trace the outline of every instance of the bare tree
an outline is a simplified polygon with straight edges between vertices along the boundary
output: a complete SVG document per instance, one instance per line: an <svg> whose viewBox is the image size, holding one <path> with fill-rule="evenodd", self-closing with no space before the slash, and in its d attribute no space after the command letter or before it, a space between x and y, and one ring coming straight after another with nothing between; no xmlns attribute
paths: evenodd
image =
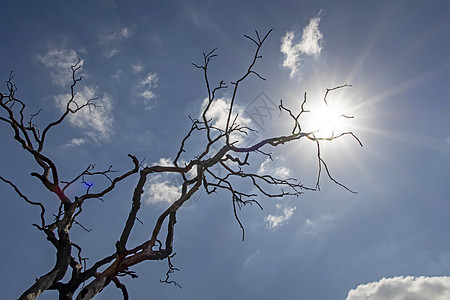
<svg viewBox="0 0 450 300"><path fill-rule="evenodd" d="M203 73L207 94L207 102L199 118L190 118L191 125L182 141L171 166L161 165L144 166L138 158L130 154L131 165L129 170L115 177L112 168L96 172L94 165L88 165L85 170L68 181L62 181L58 173L59 167L52 158L47 155L44 148L48 135L70 115L85 109L95 109L98 100L94 98L79 104L76 99L76 87L82 78L77 75L81 65L80 59L72 67L71 95L61 116L40 129L35 125L34 120L40 113L34 113L27 121L25 116L26 104L15 96L17 90L11 74L8 80L6 93L0 93L1 121L10 125L15 139L28 154L32 156L40 171L31 173L51 193L56 195L59 200L59 209L50 216L43 203L34 200L23 194L17 184L1 176L2 181L12 187L23 200L40 209L40 222L34 225L55 248L56 263L50 271L39 278L21 295L19 299L34 299L47 290L58 290L60 299L72 299L77 292L76 300L92 299L105 287L112 282L121 290L124 299L128 299L128 293L124 284L118 279L122 276L138 277L130 268L144 261L168 259L169 268L164 282L178 284L168 277L176 268L172 265L174 228L178 209L202 188L208 195L223 189L230 194L235 217L242 231L242 240L244 236L244 228L239 218L239 210L248 203L260 206L259 197L299 196L304 190L318 190L320 177L323 169L333 182L349 190L331 176L328 167L320 153L320 141L330 141L348 135L354 138L362 146L358 138L351 132L319 138L315 132L302 132L301 117L309 111L304 108L307 101L306 92L296 113L281 102L279 108L292 123L292 131L284 135L264 139L243 148L238 141L254 130L239 124L238 115L233 111L239 88L250 75L265 80L253 67L261 57L260 50L271 31L261 37L257 31L254 37L246 36L255 46L253 57L243 75L229 85L222 81L216 86L211 86L208 74L209 65L215 56L215 49L204 55L201 64L192 64ZM131 201L131 208L118 240L111 248L110 254L88 267L81 255L82 247L71 241L70 229L76 224L84 203L89 200L106 196L125 179L133 175L137 180ZM270 174L260 174L249 171L249 155L260 155L272 158L269 148L301 140L311 141L316 144L319 170L315 187L307 187L295 178L277 178ZM181 196L167 207L157 219L149 239L132 246L127 244L141 206L144 186L150 177L162 173L175 174L181 178ZM220 91L231 88L232 92L225 128L218 128L212 119L208 119L208 113ZM76 182L89 182L85 179L100 175L110 182L95 193L89 185L86 192L71 199L66 194L66 190ZM197 155L189 159L184 158L187 145L194 135L204 136L204 145ZM258 193L248 193L238 189L234 183L236 179L249 182ZM327 95L334 90L349 86L345 84L331 89L327 89L323 100L327 105ZM163 225L168 227L163 237L161 231ZM70 280L63 282L64 276L69 276Z"/></svg>

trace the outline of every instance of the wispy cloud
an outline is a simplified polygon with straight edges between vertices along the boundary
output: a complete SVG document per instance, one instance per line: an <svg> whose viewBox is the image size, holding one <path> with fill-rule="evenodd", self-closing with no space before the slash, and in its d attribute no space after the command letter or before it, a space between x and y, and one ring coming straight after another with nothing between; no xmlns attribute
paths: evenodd
<svg viewBox="0 0 450 300"><path fill-rule="evenodd" d="M87 139L85 138L75 138L66 143L63 147L67 148L76 147L80 146L86 143L87 141Z"/></svg>
<svg viewBox="0 0 450 300"><path fill-rule="evenodd" d="M69 114L68 119L71 124L76 127L82 129L84 133L96 142L108 140L113 133L113 116L112 112L113 106L111 98L108 94L104 94L97 102L97 107L86 107L74 114ZM96 87L83 86L76 94L74 100L80 106L88 102L88 100L98 96L99 93ZM63 112L66 108L67 103L70 99L70 94L62 94L54 97L56 106ZM75 109L76 107L73 102L71 108Z"/></svg>
<svg viewBox="0 0 450 300"><path fill-rule="evenodd" d="M144 68L144 65L143 65L139 63L135 63L137 64L133 64L132 67L133 73L137 74L138 73L142 72Z"/></svg>
<svg viewBox="0 0 450 300"><path fill-rule="evenodd" d="M289 68L291 72L290 74L291 78L299 71L303 59L308 56L319 55L322 49L323 34L320 32L319 27L320 17L310 19L309 25L307 25L303 30L301 41L296 44L293 43L295 35L293 31L287 31L281 41L280 51L284 54L283 67Z"/></svg>
<svg viewBox="0 0 450 300"><path fill-rule="evenodd" d="M274 215L270 214L266 216L265 220L267 224L270 229L275 229L287 222L292 216L296 209L295 205L294 207L283 206L280 204L276 204L276 209L282 213L278 215Z"/></svg>
<svg viewBox="0 0 450 300"><path fill-rule="evenodd" d="M96 103L96 107L90 106L86 107L74 114L68 114L68 120L72 125L81 129L83 133L97 143L101 141L108 140L113 133L113 116L112 111L113 107L111 97L104 93ZM52 48L44 55L38 55L38 58L50 71L53 83L59 86L69 86L71 83L72 72L71 68L79 58L78 53L74 50L62 48ZM71 108L76 110L76 105L84 105L90 99L100 96L97 88L92 86L85 85L77 90ZM71 98L70 94L60 94L54 97L55 106L62 112L66 111L66 107ZM87 142L87 138L76 138L66 143L64 147L75 147ZM77 76L80 76L81 69L79 70ZM83 66L82 59L79 66Z"/></svg>
<svg viewBox="0 0 450 300"><path fill-rule="evenodd" d="M152 88L156 87L159 79L156 73L148 73L144 78L140 80L139 85L139 86L148 88Z"/></svg>
<svg viewBox="0 0 450 300"><path fill-rule="evenodd" d="M106 52L106 57L109 58L113 57L114 56L118 53L119 53L119 50L117 49L111 49L107 54Z"/></svg>
<svg viewBox="0 0 450 300"><path fill-rule="evenodd" d="M231 101L231 98L218 98L213 101L210 106L206 115L206 119L212 119L212 126L213 126L222 130L225 130L227 120ZM245 117L245 108L235 103L233 109L233 115L239 114L236 122L242 127L251 127L252 119ZM236 132L230 136L232 140L241 139L244 137L244 134ZM208 98L205 98L202 103L199 118L206 107L208 103Z"/></svg>
<svg viewBox="0 0 450 300"><path fill-rule="evenodd" d="M71 68L76 62L78 58L77 52L73 50L61 48L62 49L52 48L44 55L37 55L38 58L50 71L53 83L60 86L67 86L71 84L71 79L72 73ZM83 66L83 61L81 61L79 66Z"/></svg>
<svg viewBox="0 0 450 300"><path fill-rule="evenodd" d="M145 109L149 110L153 107L154 103L154 99L157 97L153 90L158 86L159 76L155 73L149 72L151 73L147 73L137 84L137 88L139 89L138 96L144 99Z"/></svg>
<svg viewBox="0 0 450 300"><path fill-rule="evenodd" d="M185 12L186 16L199 30L216 31L221 31L220 27L216 24L216 19L211 17L211 14L203 9L202 7L195 4L195 2L191 2L185 1Z"/></svg>
<svg viewBox="0 0 450 300"><path fill-rule="evenodd" d="M400 277L388 278L384 278L377 282L373 282L366 284L359 285L356 289L353 289L348 293L347 300L363 300L406 299L426 299L441 300L450 299L450 277L418 277L406 276L408 277L398 276Z"/></svg>
<svg viewBox="0 0 450 300"><path fill-rule="evenodd" d="M104 54L108 59L118 54L121 50L120 43L125 40L129 39L132 34L128 27L123 27L116 30L117 31L110 30L105 33L99 35L99 42L104 48Z"/></svg>
<svg viewBox="0 0 450 300"><path fill-rule="evenodd" d="M242 264L244 265L242 266L246 266L253 263L257 257L260 253L260 251L258 250L254 252L244 260Z"/></svg>
<svg viewBox="0 0 450 300"><path fill-rule="evenodd" d="M131 31L126 27L124 27L114 32L100 35L100 43L103 44L108 43L112 41L119 40L128 39L131 35Z"/></svg>
<svg viewBox="0 0 450 300"><path fill-rule="evenodd" d="M114 72L111 76L112 79L116 80L120 80L121 77L123 73L123 70L122 69L118 69L118 70Z"/></svg>
<svg viewBox="0 0 450 300"><path fill-rule="evenodd" d="M311 236L318 236L329 230L333 228L335 228L335 223L336 217L331 214L327 213L325 213L318 215L314 216L311 218L307 218L304 223L304 226L302 226L302 230L307 234Z"/></svg>
<svg viewBox="0 0 450 300"><path fill-rule="evenodd" d="M272 160L269 156L265 161L264 160L261 164L258 170L258 174L260 175L264 175L269 174L277 178L284 179L290 178L292 173L289 168L282 165L284 161L283 157L278 156L274 156Z"/></svg>

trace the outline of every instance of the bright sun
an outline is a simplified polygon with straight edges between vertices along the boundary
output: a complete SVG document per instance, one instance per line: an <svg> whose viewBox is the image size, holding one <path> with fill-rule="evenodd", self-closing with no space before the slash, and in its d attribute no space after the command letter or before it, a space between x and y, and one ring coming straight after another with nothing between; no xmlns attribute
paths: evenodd
<svg viewBox="0 0 450 300"><path fill-rule="evenodd" d="M344 109L335 107L329 107L324 105L322 106L311 109L310 118L308 125L309 131L313 131L315 136L319 138L329 138L340 134L344 130L345 124L348 117L343 113Z"/></svg>
<svg viewBox="0 0 450 300"><path fill-rule="evenodd" d="M299 120L302 132L307 133L318 139L333 139L348 134L353 135L352 130L356 128L353 119L353 114L357 108L354 102L354 98L349 98L345 96L345 87L350 87L351 85L345 84L334 88L326 89L325 95L320 96L320 93L315 93L307 99L306 94L300 108L301 112L301 116Z"/></svg>

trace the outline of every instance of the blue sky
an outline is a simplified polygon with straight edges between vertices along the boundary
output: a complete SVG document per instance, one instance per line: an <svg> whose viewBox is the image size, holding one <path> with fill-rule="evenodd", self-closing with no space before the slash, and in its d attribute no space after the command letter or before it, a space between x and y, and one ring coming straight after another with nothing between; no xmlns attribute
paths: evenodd
<svg viewBox="0 0 450 300"><path fill-rule="evenodd" d="M271 109L281 100L292 107L299 104L305 91L312 106L320 104L326 89L347 83L353 86L330 94L329 100L342 105L355 119L345 120L342 129L352 130L364 144L363 149L349 136L323 145L322 153L334 177L359 194L352 194L323 177L320 192L308 192L297 198L259 199L264 208L246 207L240 214L246 230L246 239L242 243L240 229L234 218L229 194L223 193L208 197L203 191L179 211L174 244L177 255L171 260L180 271L172 274L183 289L159 283L167 268L167 262L147 262L132 268L141 276L137 279L124 279L132 299L162 298L177 299L387 299L388 295L411 295L412 291L427 299L450 296L450 243L448 239L450 202L450 102L448 88L450 77L450 5L444 1L163 1L21 1L1 0L0 5L2 44L0 51L0 76L5 82L13 69L18 90L17 96L28 103L29 115L43 108L36 122L42 124L58 116L66 94L70 92L70 66L78 55L83 61L83 80L78 87L79 98L100 97L101 108L68 120L49 138L46 151L59 165L62 178L72 178L92 162L99 168L129 169L128 152L152 165L175 157L181 140L190 128L189 116L198 117L206 92L202 75L191 63L201 63L203 53L217 47L217 56L210 65L211 83L235 81L246 70L255 46L243 36L274 29L263 47L256 69L267 81L254 77L245 82L238 96L236 110L241 112L242 122L258 129L257 139L289 132L291 125L276 111L261 108L262 103ZM0 219L2 237L0 277L2 300L17 297L53 264L55 250L31 224L39 221L39 211L23 202L7 185L1 184ZM84 247L82 252L93 262L111 253L129 211L135 178L128 179L104 201L87 202L79 221L92 232L87 233L75 225L71 238ZM11 129L3 123L0 129L2 148L0 175L16 182L25 194L56 209L58 204L29 173L37 169L31 158L13 141ZM264 156L252 160L255 170L295 176L310 187L315 184L318 169L314 144L305 139L294 144L274 149L274 162L266 162ZM160 176L149 181L139 218L144 224L137 227L130 243L138 243L147 237L158 215L167 205L167 199L178 193L176 178ZM120 299L120 292L110 284L97 299ZM231 90L222 93L213 116L219 120ZM185 159L197 152L199 146L192 142ZM40 299L55 299L57 293L45 292ZM263 119L254 114L257 107L265 111ZM71 193L82 193L84 187L81 183Z"/></svg>

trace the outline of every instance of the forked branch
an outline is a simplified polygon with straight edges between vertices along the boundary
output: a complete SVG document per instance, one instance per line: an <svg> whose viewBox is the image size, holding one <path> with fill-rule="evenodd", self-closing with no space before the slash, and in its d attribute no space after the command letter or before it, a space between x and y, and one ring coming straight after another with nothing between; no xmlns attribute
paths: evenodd
<svg viewBox="0 0 450 300"><path fill-rule="evenodd" d="M41 208L41 225L34 225L42 231L56 250L56 262L51 271L37 279L35 283L23 293L20 299L34 299L47 289L58 290L61 299L71 299L78 289L77 300L92 299L113 281L125 300L129 298L128 290L119 278L125 276L138 277L131 267L146 261L167 259L168 269L162 282L182 287L169 277L177 270L171 260L174 256L174 237L178 210L202 188L209 195L221 190L230 194L233 213L244 238L244 226L238 211L245 206L254 204L262 209L261 198L278 198L301 195L304 191L315 191L320 189L320 180L323 169L331 181L349 191L355 193L333 177L321 153L320 143L348 136L352 137L362 146L358 137L351 131L325 137L318 137L315 131L306 133L302 128L303 116L311 111L307 109L307 97L306 92L299 104L299 109L291 109L281 101L278 107L293 124L292 129L284 135L273 136L247 145L241 143L249 133L257 133L249 126L240 124L239 116L235 112L237 95L243 82L253 75L260 80L267 80L254 69L261 56L261 49L272 30L269 30L263 37L256 31L254 36L244 35L254 46L253 55L239 78L230 82L231 95L227 110L224 128L220 128L215 121L209 117L212 107L229 86L222 80L215 86L210 84L208 69L213 58L217 57L216 48L203 55L202 64L191 64L201 71L206 88L206 101L198 118L190 118L190 126L177 151L171 165L157 165L145 166L134 155L128 154L133 163L129 170L119 174L111 167L98 171L92 163L77 173L67 181L60 181L57 164L43 151L47 136L71 114L79 113L83 109L96 109L96 97L84 103L77 103L76 88L82 77L77 75L83 63L79 57L72 67L71 92L63 113L54 121L39 129L35 122L41 111L32 114L27 122L24 114L26 107L24 102L16 98L16 87L11 73L7 82L7 93L0 93L1 120L13 129L14 139L34 158L41 171L32 173L48 191L58 196L60 204L51 224L47 224L45 218L46 209L43 203L32 201L21 192L16 184L0 176L0 180L12 187L18 195L28 203ZM106 197L124 181L132 176L136 178L128 215L121 231L117 233L118 239L111 247L113 253L94 263L89 267L81 254L82 246L74 243L69 233L74 223L89 231L76 218L88 208L82 205L89 199ZM307 187L297 178L278 178L273 174L256 171L252 165L253 157L273 159L272 149L303 140L314 142L317 148L318 175L315 187ZM146 239L130 246L130 238L142 204L144 191L152 181L148 179L162 174L173 174L181 178L179 197L171 202L160 214ZM86 190L72 199L65 194L69 187L77 182L85 183ZM198 143L197 134L202 138L202 143L194 157L185 157L189 142ZM104 184L99 190L88 180L94 176L102 176ZM323 101L328 108L327 96L331 92L351 85L346 84L326 90ZM340 115L344 118L353 118L346 115ZM62 278L70 278L65 283ZM245 184L236 184L237 180Z"/></svg>

